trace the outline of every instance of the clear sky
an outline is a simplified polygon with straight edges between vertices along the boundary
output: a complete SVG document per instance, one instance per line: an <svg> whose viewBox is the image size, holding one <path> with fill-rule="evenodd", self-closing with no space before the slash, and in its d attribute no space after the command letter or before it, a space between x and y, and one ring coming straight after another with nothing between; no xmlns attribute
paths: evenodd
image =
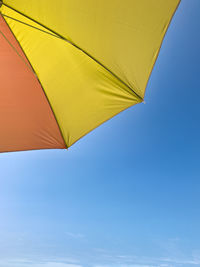
<svg viewBox="0 0 200 267"><path fill-rule="evenodd" d="M200 267L200 66L200 0L182 0L165 37L159 56L148 85L145 98L147 104L139 104L121 113L83 138L68 150L59 150L35 151L0 154L0 267L182 267Z"/></svg>

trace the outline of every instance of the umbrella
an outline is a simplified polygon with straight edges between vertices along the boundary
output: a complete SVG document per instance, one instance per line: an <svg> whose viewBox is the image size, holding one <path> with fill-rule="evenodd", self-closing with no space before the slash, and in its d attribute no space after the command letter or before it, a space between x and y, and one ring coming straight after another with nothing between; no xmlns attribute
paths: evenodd
<svg viewBox="0 0 200 267"><path fill-rule="evenodd" d="M180 1L176 0L87 0L83 1L79 0L2 0L0 4L0 152L52 148L68 148L83 136L104 122L130 106L143 102L147 83L158 54L162 41L175 11Z"/></svg>

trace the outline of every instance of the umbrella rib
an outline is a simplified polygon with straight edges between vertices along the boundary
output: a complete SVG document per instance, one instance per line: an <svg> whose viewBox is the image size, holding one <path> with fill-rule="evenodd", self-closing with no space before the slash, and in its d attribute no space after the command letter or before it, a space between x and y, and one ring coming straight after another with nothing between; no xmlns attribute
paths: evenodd
<svg viewBox="0 0 200 267"><path fill-rule="evenodd" d="M61 37L48 31L46 31L37 27L33 26L34 25L29 24L17 19L2 13L0 13L2 16L13 20L20 23L30 27L38 30L45 33L57 38L62 39Z"/></svg>
<svg viewBox="0 0 200 267"><path fill-rule="evenodd" d="M113 76L117 79L130 90L134 93L136 97L138 97L141 102L145 101L144 100L143 97L142 97L137 93L126 83L119 77L113 72L98 60L88 53L88 52L81 48L73 42L67 39L63 36L46 26L32 18L26 15L12 7L4 3L1 3L5 6L16 12L21 15L32 21L49 31L45 31L29 24L25 23L21 21L8 16L4 14L1 15L6 16L18 22L26 25L45 33L57 38L61 39L64 41L65 41L73 46L89 57L106 70Z"/></svg>

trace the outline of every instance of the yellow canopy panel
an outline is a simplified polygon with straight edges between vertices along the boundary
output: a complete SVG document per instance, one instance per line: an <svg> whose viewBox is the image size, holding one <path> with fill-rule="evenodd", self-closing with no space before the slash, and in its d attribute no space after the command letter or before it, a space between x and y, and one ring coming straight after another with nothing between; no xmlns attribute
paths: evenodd
<svg viewBox="0 0 200 267"><path fill-rule="evenodd" d="M1 15L19 44L22 51L25 55L32 69L33 75L36 75L49 105L54 118L66 147L70 146L87 133L102 123L123 110L133 105L143 101L146 85L156 59L164 36L171 19L180 1L176 0L87 0L28 0L4 0L0 9ZM0 94L4 93L0 86ZM59 140L59 148L63 146ZM13 91L16 86L13 82Z"/></svg>

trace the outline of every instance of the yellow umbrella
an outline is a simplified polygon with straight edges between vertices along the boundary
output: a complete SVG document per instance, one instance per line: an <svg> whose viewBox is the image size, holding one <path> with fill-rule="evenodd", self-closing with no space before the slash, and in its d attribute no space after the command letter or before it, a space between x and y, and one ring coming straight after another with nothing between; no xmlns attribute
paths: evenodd
<svg viewBox="0 0 200 267"><path fill-rule="evenodd" d="M174 13L180 1L176 0L62 0L3 0L0 4L0 94L0 151L8 151L50 148L65 148L70 146L87 133L126 108L143 101L147 83L159 51L164 36Z"/></svg>

